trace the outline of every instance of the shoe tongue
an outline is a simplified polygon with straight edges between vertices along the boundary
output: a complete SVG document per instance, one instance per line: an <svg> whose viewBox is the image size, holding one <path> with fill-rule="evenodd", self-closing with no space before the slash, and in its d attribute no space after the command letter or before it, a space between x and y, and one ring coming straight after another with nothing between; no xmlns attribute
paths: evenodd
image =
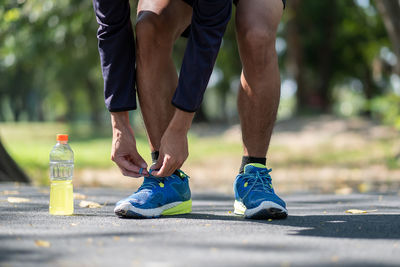
<svg viewBox="0 0 400 267"><path fill-rule="evenodd" d="M266 166L262 164L256 163L251 163L246 165L245 165L244 169L244 173L248 174L249 173L254 173L258 171L260 171L266 169Z"/></svg>

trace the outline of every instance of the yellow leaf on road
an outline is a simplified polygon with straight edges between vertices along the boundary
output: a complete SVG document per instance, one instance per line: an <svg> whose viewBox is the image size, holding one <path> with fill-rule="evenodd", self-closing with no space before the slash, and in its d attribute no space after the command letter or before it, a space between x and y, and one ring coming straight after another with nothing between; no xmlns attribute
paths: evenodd
<svg viewBox="0 0 400 267"><path fill-rule="evenodd" d="M350 210L346 210L346 213L357 214L361 214L366 213L368 212L364 210L352 209L348 209Z"/></svg>
<svg viewBox="0 0 400 267"><path fill-rule="evenodd" d="M31 200L26 198L10 197L8 197L7 200L10 203L23 203L30 202Z"/></svg>
<svg viewBox="0 0 400 267"><path fill-rule="evenodd" d="M376 210L364 210L354 209L350 209L346 211L346 213L357 214L362 214L372 212L378 211Z"/></svg>
<svg viewBox="0 0 400 267"><path fill-rule="evenodd" d="M79 204L80 207L85 208L100 208L103 206L99 204L99 203L91 201L88 201L82 200Z"/></svg>
<svg viewBox="0 0 400 267"><path fill-rule="evenodd" d="M51 245L49 241L41 240L35 240L35 245L39 247L50 247L50 245Z"/></svg>

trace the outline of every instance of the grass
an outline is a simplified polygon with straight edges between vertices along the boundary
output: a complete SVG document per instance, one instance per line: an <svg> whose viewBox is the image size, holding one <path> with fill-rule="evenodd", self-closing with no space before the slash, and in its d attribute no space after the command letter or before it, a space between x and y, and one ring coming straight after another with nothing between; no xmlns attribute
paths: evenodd
<svg viewBox="0 0 400 267"><path fill-rule="evenodd" d="M55 137L57 133L70 133L70 143L75 155L75 169L93 168L100 169L107 169L115 165L110 159L111 149L111 132L106 130L99 132L93 132L87 124L80 124L70 125L59 123L0 123L0 136L3 144L11 155L16 161L28 174L36 184L44 185L48 184L48 175L49 153L56 142ZM226 155L236 154L240 157L241 149L241 145L237 143L227 142L216 137L210 138L198 138L194 135L190 133L189 137L190 155L189 162L195 162L211 156ZM150 151L148 147L147 139L144 135L138 134L136 138L138 151L144 158L149 164L151 162Z"/></svg>
<svg viewBox="0 0 400 267"><path fill-rule="evenodd" d="M70 125L59 123L0 123L0 137L7 150L17 162L28 174L36 184L48 185L48 159L49 153L55 142L56 133L69 133L71 146L75 153L75 165L77 170L90 169L108 169L116 165L110 160L111 140L111 129L108 128L95 132L86 124L78 124ZM294 146L286 143L273 142L270 147L268 165L274 168L300 171L305 168L320 168L327 167L353 169L360 169L370 165L377 165L384 166L388 169L400 169L400 160L396 153L400 144L397 138L377 138L368 140L360 145L349 147L342 146L338 147L332 139L321 143L317 143L302 148L301 144ZM189 148L190 156L187 163L196 163L191 166L201 166L207 168L216 164L206 165L218 159L240 159L242 151L242 147L240 141L231 141L222 136L200 137L194 132L190 132L189 137ZM140 153L149 164L151 160L146 136L138 130L136 133L137 137L137 148ZM362 136L358 138L366 138ZM200 161L201 165L197 165Z"/></svg>
<svg viewBox="0 0 400 267"><path fill-rule="evenodd" d="M338 148L332 143L323 143L307 150L292 150L288 145L287 147L271 145L270 154L278 157L270 159L275 167L284 168L288 166L307 167L321 167L328 166L350 168L361 168L370 165L385 165L389 169L397 169L400 167L399 160L394 157L393 149L396 145L397 141L394 139L383 139L379 140L374 140L366 145L355 148Z"/></svg>

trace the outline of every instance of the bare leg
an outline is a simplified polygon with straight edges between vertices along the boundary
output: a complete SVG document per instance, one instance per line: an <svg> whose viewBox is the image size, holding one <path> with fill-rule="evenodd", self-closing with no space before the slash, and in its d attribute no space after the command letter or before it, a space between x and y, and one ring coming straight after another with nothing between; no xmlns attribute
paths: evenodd
<svg viewBox="0 0 400 267"><path fill-rule="evenodd" d="M151 151L159 151L161 138L167 127L173 115L174 108L171 103L172 98L178 82L178 76L172 58L172 50L175 41L190 23L192 12L192 8L181 0L140 0L138 6L138 17L136 26L137 64L137 80L139 100L145 125L147 130Z"/></svg>
<svg viewBox="0 0 400 267"><path fill-rule="evenodd" d="M282 15L283 5L281 0L241 0L237 6L236 21L236 26L240 57L242 62L243 68L242 72L238 98L238 108L241 124L244 149L244 155L254 157L266 157L279 103L280 93L280 80L275 43L277 28Z"/></svg>

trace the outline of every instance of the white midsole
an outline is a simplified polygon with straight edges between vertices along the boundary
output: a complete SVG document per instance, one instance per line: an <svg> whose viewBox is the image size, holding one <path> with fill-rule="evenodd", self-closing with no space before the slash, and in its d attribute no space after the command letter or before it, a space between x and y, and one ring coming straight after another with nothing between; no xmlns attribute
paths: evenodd
<svg viewBox="0 0 400 267"><path fill-rule="evenodd" d="M279 209L286 213L287 215L287 209L286 209L278 204L271 201L264 201L258 206L256 208L248 209L245 206L242 202L235 200L234 205L234 213L240 215L245 215L245 217L250 217L252 216L261 210L273 208Z"/></svg>
<svg viewBox="0 0 400 267"><path fill-rule="evenodd" d="M134 212L143 216L150 217L157 216L161 215L162 212L166 210L174 207L184 202L180 201L176 202L173 202L157 208L151 209L142 209L134 207L129 201L122 203L116 207L115 206L114 212L120 211L122 210L126 212L129 210L130 211Z"/></svg>

